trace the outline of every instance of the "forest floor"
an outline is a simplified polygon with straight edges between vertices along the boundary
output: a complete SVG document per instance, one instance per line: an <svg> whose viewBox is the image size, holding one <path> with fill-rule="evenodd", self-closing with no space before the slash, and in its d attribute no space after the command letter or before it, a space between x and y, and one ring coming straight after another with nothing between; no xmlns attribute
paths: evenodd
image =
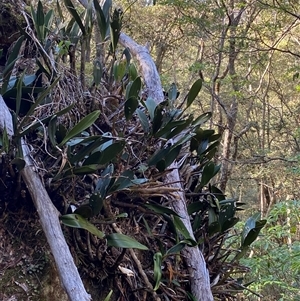
<svg viewBox="0 0 300 301"><path fill-rule="evenodd" d="M27 198L22 199L12 200L8 203L0 199L0 300L4 301L51 300L67 300L64 292L60 286L59 279L56 272L47 242L39 224L38 217L33 205Z"/></svg>

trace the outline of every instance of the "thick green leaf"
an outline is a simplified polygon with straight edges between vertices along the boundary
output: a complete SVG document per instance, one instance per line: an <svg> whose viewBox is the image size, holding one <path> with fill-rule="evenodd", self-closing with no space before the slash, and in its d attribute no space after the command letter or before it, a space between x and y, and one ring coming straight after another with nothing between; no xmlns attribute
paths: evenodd
<svg viewBox="0 0 300 301"><path fill-rule="evenodd" d="M114 171L114 168L113 164L109 164L105 170L101 173L101 177L98 181L95 190L96 193L99 193L99 196L104 200L107 195L107 194L109 187L113 184L114 180L114 178L112 178L112 175Z"/></svg>
<svg viewBox="0 0 300 301"><path fill-rule="evenodd" d="M234 217L225 221L224 222L221 226L221 232L224 232L230 229L239 222L240 219L238 217Z"/></svg>
<svg viewBox="0 0 300 301"><path fill-rule="evenodd" d="M211 143L212 142L220 139L222 135L220 134L215 134L209 137L209 142Z"/></svg>
<svg viewBox="0 0 300 301"><path fill-rule="evenodd" d="M95 193L91 195L89 199L89 204L92 210L92 214L93 216L99 214L102 209L104 204L104 200L100 194L101 193Z"/></svg>
<svg viewBox="0 0 300 301"><path fill-rule="evenodd" d="M53 115L50 120L48 126L48 136L51 143L53 147L56 147L57 143L56 139L57 123L57 116L55 115Z"/></svg>
<svg viewBox="0 0 300 301"><path fill-rule="evenodd" d="M109 190L109 193L122 190L131 186L134 185L132 181L134 179L134 175L133 171L130 170L126 170L119 176Z"/></svg>
<svg viewBox="0 0 300 301"><path fill-rule="evenodd" d="M242 234L241 238L241 242L242 248L244 248L250 246L253 241L255 241L258 236L260 231L264 226L266 224L266 220L260 220L261 215L259 214L261 213L256 213L246 221Z"/></svg>
<svg viewBox="0 0 300 301"><path fill-rule="evenodd" d="M209 221L209 225L208 229L209 231L209 235L212 235L221 231L221 228L218 220L218 216L213 208L209 208L208 213Z"/></svg>
<svg viewBox="0 0 300 301"><path fill-rule="evenodd" d="M189 107L191 105L198 95L202 87L202 80L200 79L198 79L192 86L189 92L188 91L187 100L187 107Z"/></svg>
<svg viewBox="0 0 300 301"><path fill-rule="evenodd" d="M144 250L148 250L148 248L144 245L140 243L134 239L126 235L118 233L113 233L111 234L106 236L107 242L109 246L117 247L122 248L132 248Z"/></svg>
<svg viewBox="0 0 300 301"><path fill-rule="evenodd" d="M2 73L2 81L1 94L3 95L6 91L8 83L10 79L10 76L15 64L16 60L18 59L18 55L24 39L24 36L21 36L17 41L14 46L12 51L8 58L4 69Z"/></svg>
<svg viewBox="0 0 300 301"><path fill-rule="evenodd" d="M38 37L43 44L44 41L45 23L45 19L43 6L41 2L39 0L36 15L36 23L35 25Z"/></svg>
<svg viewBox="0 0 300 301"><path fill-rule="evenodd" d="M72 173L76 175L83 175L90 174L96 172L99 168L99 166L95 164L91 165L89 165L77 167L73 168Z"/></svg>
<svg viewBox="0 0 300 301"><path fill-rule="evenodd" d="M188 214L191 215L196 212L200 211L204 209L206 205L204 202L205 201L197 201L199 202L194 202L190 204L187 206Z"/></svg>
<svg viewBox="0 0 300 301"><path fill-rule="evenodd" d="M168 97L169 101L174 102L176 100L178 91L177 90L176 84L174 83L172 83L170 89L168 91Z"/></svg>
<svg viewBox="0 0 300 301"><path fill-rule="evenodd" d="M68 132L66 136L63 140L59 145L59 147L63 146L64 144L72 138L79 134L92 125L98 118L100 114L100 110L96 110L86 116L82 119Z"/></svg>
<svg viewBox="0 0 300 301"><path fill-rule="evenodd" d="M208 162L210 163L206 164L203 170L201 178L201 182L200 183L201 187L205 186L211 180L215 174L215 164L212 162Z"/></svg>
<svg viewBox="0 0 300 301"><path fill-rule="evenodd" d="M136 111L141 123L143 129L145 133L149 133L150 126L147 115L140 109L137 109Z"/></svg>
<svg viewBox="0 0 300 301"><path fill-rule="evenodd" d="M126 59L122 59L119 63L117 62L115 62L114 67L114 79L118 82L120 82L124 76L125 76L127 67L127 63Z"/></svg>
<svg viewBox="0 0 300 301"><path fill-rule="evenodd" d="M197 151L198 156L199 156L205 152L208 146L209 140L207 139L205 139L201 141L198 146Z"/></svg>
<svg viewBox="0 0 300 301"><path fill-rule="evenodd" d="M100 85L103 71L102 68L101 62L100 61L96 59L94 62L93 75L95 85L98 86Z"/></svg>
<svg viewBox="0 0 300 301"><path fill-rule="evenodd" d="M183 241L180 241L180 242L173 246L169 249L167 250L166 255L171 255L179 253L186 245L187 244Z"/></svg>
<svg viewBox="0 0 300 301"><path fill-rule="evenodd" d="M45 68L39 59L36 59L36 64L38 65L39 69L36 73L40 72L40 74L45 74L50 82L51 80L51 78L53 75L56 76L56 72L53 70L52 69L50 73L49 70ZM52 72L52 76L51 74Z"/></svg>
<svg viewBox="0 0 300 301"><path fill-rule="evenodd" d="M128 67L129 80L132 81L133 81L138 77L138 73L136 68L134 64L132 63L130 63Z"/></svg>
<svg viewBox="0 0 300 301"><path fill-rule="evenodd" d="M221 201L225 200L225 196L221 190L215 186L211 186L210 188L212 193L213 193L215 197L219 200L221 206Z"/></svg>
<svg viewBox="0 0 300 301"><path fill-rule="evenodd" d="M183 145L179 145L175 147L172 147L170 151L166 157L165 156L165 160L166 168L171 165L178 156L181 150L182 146Z"/></svg>
<svg viewBox="0 0 300 301"><path fill-rule="evenodd" d="M112 20L110 23L110 29L111 45L110 43L111 50L114 54L115 53L119 38L120 32L121 32L122 18L122 11L116 8L115 8L112 16Z"/></svg>
<svg viewBox="0 0 300 301"><path fill-rule="evenodd" d="M167 214L176 216L180 217L176 212L169 208L155 203L145 203L147 204L143 204L142 206L147 208L159 214Z"/></svg>
<svg viewBox="0 0 300 301"><path fill-rule="evenodd" d="M171 134L173 129L177 127L182 125L186 125L187 121L185 120L180 120L174 121L175 120L168 122L166 125L155 134L155 137L163 137L165 135L166 137ZM165 138L168 139L170 138Z"/></svg>
<svg viewBox="0 0 300 301"><path fill-rule="evenodd" d="M62 11L62 10L59 3L61 1L57 0L56 3L56 5L57 11L61 21L65 20L64 19L64 17Z"/></svg>
<svg viewBox="0 0 300 301"><path fill-rule="evenodd" d="M188 297L190 301L197 301L196 297L189 292L186 292Z"/></svg>
<svg viewBox="0 0 300 301"><path fill-rule="evenodd" d="M153 120L155 115L155 111L157 106L157 104L152 98L148 97L144 103L149 113L149 115L152 122Z"/></svg>
<svg viewBox="0 0 300 301"><path fill-rule="evenodd" d="M110 291L104 300L105 301L110 301L111 295L112 297L113 290L110 290Z"/></svg>
<svg viewBox="0 0 300 301"><path fill-rule="evenodd" d="M104 151L98 151L89 156L83 163L83 165L95 164L99 164L101 165L106 164L113 160L124 148L125 146L125 142L123 141L117 141L103 150Z"/></svg>
<svg viewBox="0 0 300 301"><path fill-rule="evenodd" d="M224 203L224 201L220 207L219 218L219 222L221 227L221 231L223 232L230 228L233 222L233 218L235 217L236 209L235 211L236 205L235 207L235 202L230 202Z"/></svg>
<svg viewBox="0 0 300 301"><path fill-rule="evenodd" d="M160 161L156 163L156 168L157 168L159 172L163 172L166 168L167 167L166 164L165 159L164 159L160 160Z"/></svg>
<svg viewBox="0 0 300 301"><path fill-rule="evenodd" d="M159 287L161 282L162 272L162 253L158 252L156 253L155 253L153 257L154 265L154 276L155 284L154 291L156 291Z"/></svg>
<svg viewBox="0 0 300 301"><path fill-rule="evenodd" d="M64 0L65 5L68 10L80 28L82 32L83 36L87 35L86 34L86 30L82 22L81 18L77 12L71 0Z"/></svg>
<svg viewBox="0 0 300 301"><path fill-rule="evenodd" d="M154 114L153 122L152 127L152 133L155 134L161 127L163 123L163 107L160 103L156 108Z"/></svg>
<svg viewBox="0 0 300 301"><path fill-rule="evenodd" d="M104 137L100 136L99 138L85 146L80 150L77 154L70 158L70 163L73 164L82 160L89 154L92 152L101 145L105 143L109 138ZM86 140L87 139L82 140L85 142Z"/></svg>
<svg viewBox="0 0 300 301"><path fill-rule="evenodd" d="M48 11L45 16L45 30L47 34L50 31L54 17L54 13L53 9L52 9Z"/></svg>
<svg viewBox="0 0 300 301"><path fill-rule="evenodd" d="M173 220L174 222L174 224L177 230L182 234L185 239L188 239L195 247L197 244L197 242L193 240L193 238L191 237L189 232L182 221L178 216L174 216Z"/></svg>
<svg viewBox="0 0 300 301"><path fill-rule="evenodd" d="M68 214L60 217L60 219L62 222L64 224L70 227L77 228L85 229L86 230L98 237L102 239L105 237L104 233L97 229L96 227L81 216L77 214Z"/></svg>
<svg viewBox="0 0 300 301"><path fill-rule="evenodd" d="M128 101L125 102L124 111L127 122L131 118L135 111L138 107L139 103L137 99L134 97L132 97L126 100Z"/></svg>
<svg viewBox="0 0 300 301"><path fill-rule="evenodd" d="M148 164L149 166L156 165L160 160L164 159L169 152L170 152L171 148L171 146L169 146L156 152L149 160Z"/></svg>
<svg viewBox="0 0 300 301"><path fill-rule="evenodd" d="M77 214L84 218L89 218L93 216L93 211L90 205L88 204L84 204L77 208L74 212L74 214Z"/></svg>
<svg viewBox="0 0 300 301"><path fill-rule="evenodd" d="M203 158L203 157L209 160L212 159L217 150L219 145L220 145L220 141L216 141L210 145L203 153L199 155L199 154L197 155L201 158Z"/></svg>
<svg viewBox="0 0 300 301"><path fill-rule="evenodd" d="M103 13L105 17L105 19L106 17L108 21L109 17L109 16L112 5L112 0L106 0L103 5Z"/></svg>
<svg viewBox="0 0 300 301"><path fill-rule="evenodd" d="M109 27L109 12L111 5L112 4L110 0L105 1L104 5L103 6L103 11L101 8L99 4L98 0L93 0L94 5L97 19L97 21L101 36L102 40L104 41L107 35Z"/></svg>
<svg viewBox="0 0 300 301"><path fill-rule="evenodd" d="M23 82L25 74L24 72L23 72L17 83L17 88L16 105L16 114L18 117L20 110L21 104L22 90Z"/></svg>
<svg viewBox="0 0 300 301"><path fill-rule="evenodd" d="M191 123L192 121L192 117L191 117L187 119L183 123L177 126L169 133L165 136L167 140L168 139L171 139L177 135L182 133Z"/></svg>
<svg viewBox="0 0 300 301"><path fill-rule="evenodd" d="M139 95L141 88L142 84L141 79L142 78L138 77L132 82L132 84L127 86L126 93L126 99L133 97L137 99Z"/></svg>

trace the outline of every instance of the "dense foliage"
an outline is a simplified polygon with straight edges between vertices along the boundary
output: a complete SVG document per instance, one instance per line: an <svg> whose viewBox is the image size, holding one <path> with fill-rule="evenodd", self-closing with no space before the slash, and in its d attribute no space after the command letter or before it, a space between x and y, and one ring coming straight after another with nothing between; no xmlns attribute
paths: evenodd
<svg viewBox="0 0 300 301"><path fill-rule="evenodd" d="M285 51L295 56L288 41L292 40L297 21L291 12L295 7L276 7L268 3L231 1L220 4L213 1L198 2L166 1L153 5L125 2L125 14L106 0L101 10L97 1L90 1L86 9L79 8L69 0L64 0L65 5L46 9L39 0L37 7L31 7L32 19L12 49L2 75L1 94L12 111L15 134L14 141L10 143L4 130L1 139L3 157L15 158L4 167L12 165L19 170L25 166L20 145L24 137L36 150L34 157L48 191L61 214L61 221L76 230L66 229L66 236L75 247L74 256L82 273L104 284L117 283L116 298L124 291L129 300L140 300L143 293L139 289L151 285L150 297L193 299L188 282L189 277L184 260L178 255L186 247L200 248L206 260L215 299L225 300L233 298L239 293L270 295L286 300L296 298L298 245L291 236L298 222L297 215L286 209L298 204L280 203L271 209L277 199L285 199L287 192L297 196L298 130L296 97L298 75L296 66L289 65L278 80ZM165 85L165 100L159 104L148 96L136 63L128 50L121 47L118 42L122 27L141 43L150 42L150 48L156 55L156 64ZM192 238L171 204L177 190L163 182L170 169L179 167L182 185L194 234ZM265 224L256 210L260 210L264 216L270 212L264 238L254 244L250 257L241 261ZM26 69L20 73L18 68L29 47L34 50L33 71ZM237 213L244 204L254 209L244 225L236 228L239 217ZM279 21L276 28L272 26L271 15L274 10ZM140 275L135 284L125 279L133 275ZM141 16L150 22L140 23ZM97 18L93 21L93 4ZM252 275L248 275L248 266L252 268ZM89 62L90 56L95 57L93 64ZM142 250L132 254L132 248ZM277 269L271 265L276 260ZM280 167L283 173L275 173ZM86 268L92 263L93 269Z"/></svg>

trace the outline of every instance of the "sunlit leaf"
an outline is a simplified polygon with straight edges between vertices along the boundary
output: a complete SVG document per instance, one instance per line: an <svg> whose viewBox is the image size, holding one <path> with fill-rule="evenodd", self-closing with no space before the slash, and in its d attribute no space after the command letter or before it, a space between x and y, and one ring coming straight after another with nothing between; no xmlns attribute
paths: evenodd
<svg viewBox="0 0 300 301"><path fill-rule="evenodd" d="M193 121L192 125L196 126L200 126L210 119L211 119L212 115L212 113L211 112L207 112L203 114L198 117Z"/></svg>
<svg viewBox="0 0 300 301"><path fill-rule="evenodd" d="M168 99L173 102L176 100L178 91L177 90L176 84L174 83L172 83L170 89L168 91Z"/></svg>
<svg viewBox="0 0 300 301"><path fill-rule="evenodd" d="M197 244L197 243L191 236L189 232L185 226L182 220L178 216L174 216L174 220L173 218L174 224L175 226L178 231L182 234L184 238L190 240L193 244L195 247Z"/></svg>
<svg viewBox="0 0 300 301"><path fill-rule="evenodd" d="M241 239L241 243L242 247L246 247L251 245L251 243L255 241L258 236L260 231L264 226L266 224L266 220L260 220L261 216L260 213L256 213L246 221L242 234Z"/></svg>
<svg viewBox="0 0 300 301"><path fill-rule="evenodd" d="M140 243L134 239L126 235L118 233L113 233L111 234L106 236L107 242L109 246L117 247L122 248L131 248L144 250L148 250L148 248L144 245Z"/></svg>
<svg viewBox="0 0 300 301"><path fill-rule="evenodd" d="M105 297L104 301L110 301L111 295L112 297L113 290L110 290L110 291L106 297Z"/></svg>
<svg viewBox="0 0 300 301"><path fill-rule="evenodd" d="M81 216L77 214L68 214L60 217L60 219L62 222L64 224L70 227L77 228L85 229L86 230L98 237L102 239L105 237L104 233L99 230L92 224L86 220L86 219Z"/></svg>
<svg viewBox="0 0 300 301"><path fill-rule="evenodd" d="M175 211L169 208L158 204L152 203L145 203L147 204L143 204L142 206L147 208L159 214L167 214L176 216L181 217Z"/></svg>
<svg viewBox="0 0 300 301"><path fill-rule="evenodd" d="M83 35L86 35L86 31L81 19L81 18L75 8L71 0L64 0L65 5L68 10L80 28L82 32Z"/></svg>
<svg viewBox="0 0 300 301"><path fill-rule="evenodd" d="M144 103L149 113L150 118L153 122L156 106L157 108L157 104L152 98L148 97Z"/></svg>
<svg viewBox="0 0 300 301"><path fill-rule="evenodd" d="M127 67L127 63L126 59L122 59L120 62L116 62L114 65L114 79L118 82L120 82L124 76L126 72Z"/></svg>
<svg viewBox="0 0 300 301"><path fill-rule="evenodd" d="M136 68L134 64L132 63L130 63L128 67L128 70L129 78L132 82L133 81L138 77L138 73Z"/></svg>
<svg viewBox="0 0 300 301"><path fill-rule="evenodd" d="M187 100L187 107L189 107L191 105L198 95L202 87L202 80L200 79L198 79L192 86L189 92L188 91Z"/></svg>
<svg viewBox="0 0 300 301"><path fill-rule="evenodd" d="M137 109L136 112L139 118L143 129L145 133L149 133L150 125L149 126L149 121L147 116L141 109Z"/></svg>
<svg viewBox="0 0 300 301"><path fill-rule="evenodd" d="M154 291L155 291L159 288L161 280L162 274L162 253L158 252L156 253L155 253L153 257L154 265L154 278L155 282Z"/></svg>
<svg viewBox="0 0 300 301"><path fill-rule="evenodd" d="M60 146L64 145L66 142L75 136L79 134L83 131L89 127L96 121L100 114L100 110L96 110L86 116L82 119L69 131L64 139L59 145Z"/></svg>

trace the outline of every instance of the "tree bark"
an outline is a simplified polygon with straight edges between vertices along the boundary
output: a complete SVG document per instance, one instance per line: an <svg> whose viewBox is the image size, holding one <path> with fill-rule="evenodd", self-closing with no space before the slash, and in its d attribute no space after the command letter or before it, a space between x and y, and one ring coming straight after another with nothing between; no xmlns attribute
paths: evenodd
<svg viewBox="0 0 300 301"><path fill-rule="evenodd" d="M36 208L45 234L56 264L62 284L68 296L71 301L87 301L91 300L90 295L86 292L79 274L61 229L59 218L59 213L53 204L35 168L33 160L31 159L29 147L22 138L21 140L22 148L25 162L26 162L24 169L21 170L21 174L23 179L26 184ZM3 132L5 127L9 137L11 139L14 133L11 115L1 95L0 96L0 132Z"/></svg>
<svg viewBox="0 0 300 301"><path fill-rule="evenodd" d="M128 47L132 55L135 57L139 64L141 73L149 95L157 103L163 102L163 92L159 75L155 65L150 55L148 50L144 47L136 43L129 37L122 33L119 41L124 47ZM189 270L190 276L189 274L190 279L191 291L195 298L200 301L213 301L213 297L211 291L209 275L204 258L198 247L186 247L182 252ZM177 188L176 197L172 201L171 205L174 211L182 217L182 221L189 232L190 236L195 240L187 209L185 196L182 187L177 164L174 162L170 167L170 172L165 177L165 184L171 187Z"/></svg>

